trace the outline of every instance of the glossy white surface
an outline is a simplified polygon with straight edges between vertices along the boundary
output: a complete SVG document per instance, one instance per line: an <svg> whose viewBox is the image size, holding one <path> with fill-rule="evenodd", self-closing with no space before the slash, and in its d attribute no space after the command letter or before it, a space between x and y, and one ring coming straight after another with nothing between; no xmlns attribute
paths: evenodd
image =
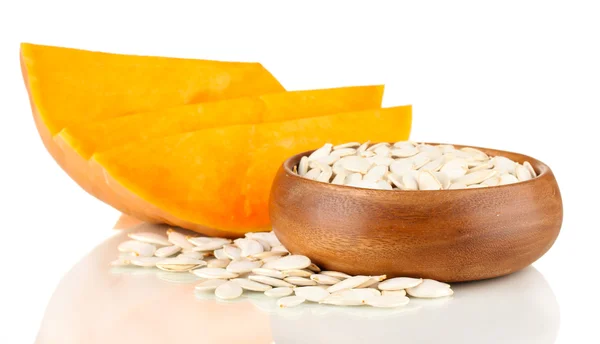
<svg viewBox="0 0 600 344"><path fill-rule="evenodd" d="M131 278L111 279L103 295L71 287L62 293L64 283L75 273L82 282L103 280L92 270L89 277L76 268L69 272L78 261L111 235L118 212L83 192L55 163L41 144L34 125L19 69L18 44L23 41L114 52L262 62L289 90L362 84L386 83L384 105L414 104L413 139L434 142L453 142L520 152L547 162L557 176L565 207L564 225L556 244L534 266L548 283L525 282L542 295L549 284L561 310L556 343L599 343L598 298L600 252L599 207L600 184L585 178L600 171L600 161L597 157L600 81L600 23L596 1L430 1L317 1L305 0L301 4L279 1L182 1L174 2L105 0L97 3L74 0L0 0L0 182L2 259L20 257L18 264L4 262L0 279L0 343L33 343L44 318L44 332L70 327L73 335L101 336L111 333L106 323L86 324L87 316L75 317L69 309L62 309L71 322L50 316L53 303L69 294L77 301L69 304L80 310L99 309L108 313L95 315L107 320L114 309L103 309L101 303L111 299L132 299L132 309L118 308L120 330L132 341L133 330L162 333L168 325L155 326L155 317L166 317L160 308L168 303L161 291L170 290L184 300L179 307L200 317L202 308L183 285L180 290L169 284L132 284ZM528 330L525 321L483 327L501 339ZM431 312L431 318L455 324L451 331L468 333L479 329L466 321ZM344 329L362 338L395 334L402 321L397 320L378 332L357 334L349 325ZM480 303L511 304L513 299L501 297L506 287L489 295ZM180 317L177 324L189 333L205 319ZM135 306L154 302L153 313L142 312ZM244 325L250 318L228 316L231 321ZM479 318L492 317L499 314L479 310ZM551 320L535 328L557 328ZM427 327L422 336L434 336L436 329ZM524 336L520 343L538 343L534 338ZM502 314L520 315L507 306ZM72 339L66 331L59 343ZM462 298L459 287L453 301ZM250 304L247 311L258 316Z"/></svg>
<svg viewBox="0 0 600 344"><path fill-rule="evenodd" d="M113 259L118 243L127 239L126 232L121 232L100 245L78 263L61 281L45 313L37 343L124 343L163 344L167 338L172 342L182 342L200 338L209 343L339 343L399 343L441 342L449 343L554 343L560 325L560 310L552 289L539 271L532 267L506 277L485 281L453 285L455 296L433 300L412 299L407 306L394 309L377 309L364 306L352 307L337 307L307 303L288 310L277 308L276 299L267 297L260 293L245 292L242 298L232 301L216 300L212 292L194 292L195 277L188 273L168 273L153 268L109 267L108 263ZM142 225L138 230L165 230L159 226Z"/></svg>

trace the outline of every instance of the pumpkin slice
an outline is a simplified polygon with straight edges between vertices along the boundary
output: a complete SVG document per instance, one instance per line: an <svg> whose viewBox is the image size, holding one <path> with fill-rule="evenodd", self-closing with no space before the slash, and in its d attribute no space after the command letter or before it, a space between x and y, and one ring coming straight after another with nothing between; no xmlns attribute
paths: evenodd
<svg viewBox="0 0 600 344"><path fill-rule="evenodd" d="M259 63L245 63L113 54L22 43L20 56L22 72L28 92L36 126L47 149L63 169L70 173L61 150L53 140L53 136L66 127L82 123L167 107L285 91L278 81ZM91 190L90 184L79 184L87 190Z"/></svg>
<svg viewBox="0 0 600 344"><path fill-rule="evenodd" d="M130 212L127 202L121 202L120 197L109 189L104 182L94 184L90 180L91 172L87 161L93 153L105 151L128 143L155 137L161 137L215 127L239 124L248 124L286 120L343 112L356 111L380 107L383 94L383 86L359 86L328 89L275 93L260 96L182 106L158 111L129 115L78 125L63 129L54 139L64 152L65 164L72 178L82 185L89 185L92 194L98 198L124 212Z"/></svg>
<svg viewBox="0 0 600 344"><path fill-rule="evenodd" d="M321 116L343 112L358 111L380 107L383 95L384 86L357 86L349 87L276 93L221 101L196 104L140 113L72 126L63 129L54 139L62 146L70 146L80 156L87 160L96 152L101 152L136 141L211 128L242 124L252 124Z"/></svg>
<svg viewBox="0 0 600 344"><path fill-rule="evenodd" d="M331 115L278 122L215 128L160 138L136 142L104 152L94 154L90 162L95 175L126 202L131 210L129 214L143 220L166 223L191 229L205 234L231 237L240 236L249 231L270 230L267 204L272 180L281 163L289 156L321 146L325 142L337 144L349 141L394 141L408 139L411 125L411 106L397 107Z"/></svg>

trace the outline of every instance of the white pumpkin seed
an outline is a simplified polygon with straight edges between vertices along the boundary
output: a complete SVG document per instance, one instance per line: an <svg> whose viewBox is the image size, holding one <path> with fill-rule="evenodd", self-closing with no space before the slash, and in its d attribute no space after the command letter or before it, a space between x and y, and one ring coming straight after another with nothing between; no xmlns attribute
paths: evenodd
<svg viewBox="0 0 600 344"><path fill-rule="evenodd" d="M499 185L504 185L511 184L519 182L519 180L514 176L510 174L504 174L500 176L500 181Z"/></svg>
<svg viewBox="0 0 600 344"><path fill-rule="evenodd" d="M361 144L358 142L347 142L349 143L340 144L333 147L334 150L338 150L348 148L352 148L359 147Z"/></svg>
<svg viewBox="0 0 600 344"><path fill-rule="evenodd" d="M173 245L169 246L165 246L157 249L156 250L154 254L156 257L160 257L162 258L171 256L181 251L181 247Z"/></svg>
<svg viewBox="0 0 600 344"><path fill-rule="evenodd" d="M195 251L213 251L221 248L225 245L231 243L232 240L221 238L194 237L196 238L190 238L187 240L197 247L192 248Z"/></svg>
<svg viewBox="0 0 600 344"><path fill-rule="evenodd" d="M205 256L204 255L202 252L194 251L186 251L188 252L184 252L177 256L180 257L186 257L196 259L201 259Z"/></svg>
<svg viewBox="0 0 600 344"><path fill-rule="evenodd" d="M182 272L189 271L198 267L207 265L206 261L184 257L176 257L174 258L164 258L155 264L160 269L165 271L178 272Z"/></svg>
<svg viewBox="0 0 600 344"><path fill-rule="evenodd" d="M528 169L524 166L517 164L515 167L515 174L518 180L521 181L525 181L529 180L533 178Z"/></svg>
<svg viewBox="0 0 600 344"><path fill-rule="evenodd" d="M195 286L195 290L198 291L203 292L208 291L212 291L214 290L221 285L227 283L227 281L226 280L218 279L210 279L202 282Z"/></svg>
<svg viewBox="0 0 600 344"><path fill-rule="evenodd" d="M226 269L228 271L234 273L240 274L244 273L251 272L253 269L258 268L262 265L262 261L252 261L244 259L239 259L241 260L234 260L230 262Z"/></svg>
<svg viewBox="0 0 600 344"><path fill-rule="evenodd" d="M304 287L298 287L293 290L296 296L302 297L308 301L313 302L320 302L326 298L330 296L330 293L325 290L325 288L317 286L308 286Z"/></svg>
<svg viewBox="0 0 600 344"><path fill-rule="evenodd" d="M192 271L196 276L209 279L228 279L235 278L239 276L237 273L233 273L226 270L222 268L202 268L193 270Z"/></svg>
<svg viewBox="0 0 600 344"><path fill-rule="evenodd" d="M331 184L338 185L343 185L345 180L347 176L347 174L344 170L342 173L338 173L331 182Z"/></svg>
<svg viewBox="0 0 600 344"><path fill-rule="evenodd" d="M342 157L356 154L356 151L358 151L354 148L348 148L350 147L346 148L336 149L335 150L331 152L331 156L336 156L341 158Z"/></svg>
<svg viewBox="0 0 600 344"><path fill-rule="evenodd" d="M303 177L312 180L316 180L319 176L321 172L320 169L312 169L308 171Z"/></svg>
<svg viewBox="0 0 600 344"><path fill-rule="evenodd" d="M284 280L285 281L289 283L293 284L297 286L316 286L317 284L318 283L308 278L295 276L291 276L289 277L285 277Z"/></svg>
<svg viewBox="0 0 600 344"><path fill-rule="evenodd" d="M229 259L229 258L225 253L223 249L217 249L219 250L215 250L213 253L215 257L215 258L220 259Z"/></svg>
<svg viewBox="0 0 600 344"><path fill-rule="evenodd" d="M288 296L294 293L294 289L287 287L277 287L266 291L263 293L268 297L280 298L283 297Z"/></svg>
<svg viewBox="0 0 600 344"><path fill-rule="evenodd" d="M413 160L409 159L398 159L391 163L389 167L390 171L394 173L399 176L401 176L412 170L416 169L415 168Z"/></svg>
<svg viewBox="0 0 600 344"><path fill-rule="evenodd" d="M342 279L346 279L352 277L352 276L342 272L334 271L322 271L320 274L334 277L335 278L342 280Z"/></svg>
<svg viewBox="0 0 600 344"><path fill-rule="evenodd" d="M249 256L249 258L256 259L263 259L273 257L279 257L283 256L287 254L287 252L277 251L266 251L253 255Z"/></svg>
<svg viewBox="0 0 600 344"><path fill-rule="evenodd" d="M256 268L252 270L252 274L267 276L279 279L283 279L285 277L284 273L278 270L273 269L261 268Z"/></svg>
<svg viewBox="0 0 600 344"><path fill-rule="evenodd" d="M324 146L316 150L310 155L309 155L307 160L312 161L328 156L331 152L333 145L327 142Z"/></svg>
<svg viewBox="0 0 600 344"><path fill-rule="evenodd" d="M403 289L399 290L383 290L381 293L381 295L385 295L402 296L406 296L406 291Z"/></svg>
<svg viewBox="0 0 600 344"><path fill-rule="evenodd" d="M515 162L505 157L501 156L495 156L495 157L491 159L493 165L494 165L493 169L498 171L502 173L509 173L514 175L515 171Z"/></svg>
<svg viewBox="0 0 600 344"><path fill-rule="evenodd" d="M322 272L321 271L321 270L318 266L313 263L311 263L307 268L307 269L316 273Z"/></svg>
<svg viewBox="0 0 600 344"><path fill-rule="evenodd" d="M207 264L207 267L212 268L227 268L231 261L228 259L218 259L214 258L216 259L210 259L206 260Z"/></svg>
<svg viewBox="0 0 600 344"><path fill-rule="evenodd" d="M341 279L336 278L332 276L323 274L314 274L310 276L310 279L322 285L333 285L341 281Z"/></svg>
<svg viewBox="0 0 600 344"><path fill-rule="evenodd" d="M267 263L270 265L268 268L279 270L285 270L304 269L310 266L311 262L309 258L305 256L301 255L290 255L281 258L275 261Z"/></svg>
<svg viewBox="0 0 600 344"><path fill-rule="evenodd" d="M164 258L156 257L135 257L130 260L130 264L142 267L155 267L157 262L158 262Z"/></svg>
<svg viewBox="0 0 600 344"><path fill-rule="evenodd" d="M418 181L418 186L419 190L440 190L442 189L442 185L437 179L431 172L427 171L428 172L421 172L419 173L417 183Z"/></svg>
<svg viewBox="0 0 600 344"><path fill-rule="evenodd" d="M238 298L242 295L243 291L242 287L238 284L234 282L229 281L218 286L215 290L215 294L218 298L226 300Z"/></svg>
<svg viewBox="0 0 600 344"><path fill-rule="evenodd" d="M277 246L273 246L271 250L273 252L278 252L289 253L289 251L281 244Z"/></svg>
<svg viewBox="0 0 600 344"><path fill-rule="evenodd" d="M436 159L429 162L423 166L418 170L422 171L426 171L435 172L439 171L444 163L444 157L440 157Z"/></svg>
<svg viewBox="0 0 600 344"><path fill-rule="evenodd" d="M282 308L289 308L297 306L305 302L305 299L297 296L287 296L289 297L284 297L278 300L277 303L277 307Z"/></svg>
<svg viewBox="0 0 600 344"><path fill-rule="evenodd" d="M263 284L258 282L254 281L244 278L235 278L231 280L231 281L236 283L246 290L264 292L268 290L272 289L272 286Z"/></svg>
<svg viewBox="0 0 600 344"><path fill-rule="evenodd" d="M401 290L409 288L415 287L423 282L423 279L418 278L402 277L398 277L389 279L383 281L378 285L378 289L382 290Z"/></svg>
<svg viewBox="0 0 600 344"><path fill-rule="evenodd" d="M328 183L330 180L333 174L333 173L330 168L330 170L329 171L325 171L321 172L317 178L315 179L316 181Z"/></svg>
<svg viewBox="0 0 600 344"><path fill-rule="evenodd" d="M129 240L122 243L118 246L118 251L123 252L133 252L140 256L149 257L153 256L156 250L156 246L147 243L134 240Z"/></svg>
<svg viewBox="0 0 600 344"><path fill-rule="evenodd" d="M289 270L283 270L282 272L285 277L309 277L315 273L311 271L304 269L293 269Z"/></svg>
<svg viewBox="0 0 600 344"><path fill-rule="evenodd" d="M168 246L171 245L167 237L161 234L150 232L138 232L134 233L128 233L129 238L142 242L164 246Z"/></svg>
<svg viewBox="0 0 600 344"><path fill-rule="evenodd" d="M294 287L294 285L292 284L277 278L269 277L271 276L259 275L250 275L247 279L275 287Z"/></svg>
<svg viewBox="0 0 600 344"><path fill-rule="evenodd" d="M242 257L246 257L260 253L264 251L263 246L257 241L252 239L248 239L242 238L241 239L237 239L233 242L241 249L240 256Z"/></svg>
<svg viewBox="0 0 600 344"><path fill-rule="evenodd" d="M370 145L370 141L368 141L360 145L357 149L357 153L363 152L367 150L368 146Z"/></svg>
<svg viewBox="0 0 600 344"><path fill-rule="evenodd" d="M414 297L421 298L436 298L449 296L453 295L453 291L448 284L429 279L424 279L423 282L414 287L406 289L407 294Z"/></svg>
<svg viewBox="0 0 600 344"><path fill-rule="evenodd" d="M530 174L533 178L537 176L535 171L532 165L527 161L526 160L523 164L523 166L529 170Z"/></svg>
<svg viewBox="0 0 600 344"><path fill-rule="evenodd" d="M301 176L305 176L308 171L309 164L308 159L308 157L304 156L303 156L300 161L298 165L298 174Z"/></svg>
<svg viewBox="0 0 600 344"><path fill-rule="evenodd" d="M409 298L405 296L395 295L382 295L380 296L372 297L366 300L366 305L367 304L373 307L386 308L391 308L403 306L409 304Z"/></svg>
<svg viewBox="0 0 600 344"><path fill-rule="evenodd" d="M341 165L343 168L351 172L355 172L359 173L364 174L368 171L372 164L365 158L360 157L356 156L347 156L340 159Z"/></svg>
<svg viewBox="0 0 600 344"><path fill-rule="evenodd" d="M491 178L497 174L497 172L493 170L481 170L479 171L474 172L464 175L466 176L461 177L454 181L456 183L464 184L468 186L472 184L478 184L484 181L489 178Z"/></svg>
<svg viewBox="0 0 600 344"><path fill-rule="evenodd" d="M333 293L337 291L347 289L351 289L356 287L366 282L371 278L370 276L366 276L358 275L359 276L354 276L346 279L329 287L327 290L328 292Z"/></svg>
<svg viewBox="0 0 600 344"><path fill-rule="evenodd" d="M223 247L223 251L227 258L233 260L241 258L241 249L234 245L226 245Z"/></svg>
<svg viewBox="0 0 600 344"><path fill-rule="evenodd" d="M182 233L176 231L171 228L170 227L167 231L168 241L174 245L181 247L183 249L193 249L195 246L187 240L188 237Z"/></svg>
<svg viewBox="0 0 600 344"><path fill-rule="evenodd" d="M405 146L400 148L394 149L391 150L390 153L392 157L397 157L404 158L411 157L419 153L419 149L411 145L412 146Z"/></svg>

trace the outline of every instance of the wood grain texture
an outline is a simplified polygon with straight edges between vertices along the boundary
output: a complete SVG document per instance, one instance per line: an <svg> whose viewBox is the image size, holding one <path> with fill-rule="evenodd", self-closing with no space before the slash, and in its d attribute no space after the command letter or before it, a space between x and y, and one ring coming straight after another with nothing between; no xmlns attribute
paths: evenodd
<svg viewBox="0 0 600 344"><path fill-rule="evenodd" d="M327 184L302 178L291 171L301 157L311 152L301 153L287 160L278 171L272 188L270 202L270 216L274 230L282 243L292 252L306 255L322 268L354 274L424 277L449 282L480 280L509 274L522 269L534 262L550 249L559 234L563 216L562 200L556 180L549 167L536 159L520 154L490 149L478 148L490 155L501 155L518 162L529 161L539 176L529 181L509 185L475 189L428 191L374 190Z"/></svg>

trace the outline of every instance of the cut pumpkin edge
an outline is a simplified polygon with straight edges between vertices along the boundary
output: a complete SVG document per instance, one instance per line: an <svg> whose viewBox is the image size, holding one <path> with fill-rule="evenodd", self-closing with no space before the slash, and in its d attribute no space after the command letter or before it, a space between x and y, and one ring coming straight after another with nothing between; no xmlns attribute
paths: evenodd
<svg viewBox="0 0 600 344"><path fill-rule="evenodd" d="M153 223L163 223L188 229L208 235L235 238L249 231L255 232L264 231L271 231L271 225L254 227L221 227L205 224L187 219L185 215L177 212L172 209L166 210L154 204L125 185L114 178L101 162L103 154L109 154L113 151L118 151L119 147L112 150L101 153L95 153L88 161L92 175L96 182L103 185L114 194L118 196L119 200L126 204L135 205L123 212L142 221ZM412 127L412 105L404 105L384 108L378 108L370 110L382 110L400 108L406 109L406 121L407 131L409 134ZM369 111L365 111L357 111L320 116L312 118L322 117L341 116L345 114L355 114ZM183 135L197 134L207 130L213 130L216 128L209 128L188 133ZM137 209L142 209L153 214L153 218L149 218ZM248 124L241 124L228 127L248 126ZM105 183L99 183L100 179ZM277 122L272 122L268 124L279 123ZM290 122L289 120L279 122Z"/></svg>

